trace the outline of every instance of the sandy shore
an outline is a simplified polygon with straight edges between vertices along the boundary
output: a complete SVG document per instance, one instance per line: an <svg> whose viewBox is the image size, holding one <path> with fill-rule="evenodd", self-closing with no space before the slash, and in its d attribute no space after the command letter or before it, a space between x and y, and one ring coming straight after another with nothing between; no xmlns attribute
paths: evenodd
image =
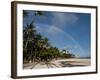
<svg viewBox="0 0 100 80"><path fill-rule="evenodd" d="M79 67L84 66L90 66L91 64L91 63L90 59L82 59L73 58L69 59L66 59L56 60L51 63L54 63L63 67L70 67L81 66Z"/></svg>
<svg viewBox="0 0 100 80"><path fill-rule="evenodd" d="M23 68L26 69L35 69L48 68L55 68L68 67L79 67L90 66L91 65L91 61L90 60L92 59L81 59L75 58L71 58L69 59L65 59L53 60L49 62L37 62L33 63L35 62L31 63L28 63L23 65Z"/></svg>

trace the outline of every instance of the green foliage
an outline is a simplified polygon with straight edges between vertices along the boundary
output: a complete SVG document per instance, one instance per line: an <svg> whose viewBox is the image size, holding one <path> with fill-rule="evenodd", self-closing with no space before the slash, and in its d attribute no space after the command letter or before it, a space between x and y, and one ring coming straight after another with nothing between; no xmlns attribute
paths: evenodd
<svg viewBox="0 0 100 80"><path fill-rule="evenodd" d="M42 11L37 11L36 10L35 15L41 16L42 15L44 15Z"/></svg>
<svg viewBox="0 0 100 80"><path fill-rule="evenodd" d="M24 10L23 11L23 17L27 17L28 16L28 12Z"/></svg>
<svg viewBox="0 0 100 80"><path fill-rule="evenodd" d="M62 58L68 58L73 57L75 56L69 53L68 54L68 50L66 54L66 50L63 50L61 51L56 47L51 46L49 42L48 38L45 37L38 33L37 32L35 28L34 22L33 21L23 29L23 58L24 62L27 61L31 61L29 60L34 61L49 61L53 59ZM38 11L37 10L36 15L43 15L43 12ZM28 13L24 11L24 17L28 16Z"/></svg>

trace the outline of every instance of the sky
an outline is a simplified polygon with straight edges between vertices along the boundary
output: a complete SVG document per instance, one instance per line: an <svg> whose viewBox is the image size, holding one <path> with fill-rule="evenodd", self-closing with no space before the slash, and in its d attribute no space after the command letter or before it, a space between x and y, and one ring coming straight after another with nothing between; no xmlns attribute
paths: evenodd
<svg viewBox="0 0 100 80"><path fill-rule="evenodd" d="M91 33L91 24L90 26L91 15L88 13L79 13L63 12L46 11L43 11L44 16L36 16L33 14L37 11L33 11L25 10L29 13L28 16L23 18L23 24L25 28L27 24L30 24L30 22L34 21L34 25L36 26L36 31L40 34L49 39L49 43L53 46L59 48L59 50L65 49L69 51L70 53L74 54L79 57L89 57L91 56L90 51Z"/></svg>

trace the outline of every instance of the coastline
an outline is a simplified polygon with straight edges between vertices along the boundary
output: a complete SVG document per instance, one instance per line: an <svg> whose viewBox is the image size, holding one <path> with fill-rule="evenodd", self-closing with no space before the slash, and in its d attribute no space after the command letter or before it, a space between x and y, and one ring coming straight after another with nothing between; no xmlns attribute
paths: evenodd
<svg viewBox="0 0 100 80"><path fill-rule="evenodd" d="M53 60L49 62L35 62L31 63L23 64L23 69L36 69L49 68L56 68L69 67L79 67L90 66L91 64L91 59L89 58L70 58L68 59L61 59Z"/></svg>

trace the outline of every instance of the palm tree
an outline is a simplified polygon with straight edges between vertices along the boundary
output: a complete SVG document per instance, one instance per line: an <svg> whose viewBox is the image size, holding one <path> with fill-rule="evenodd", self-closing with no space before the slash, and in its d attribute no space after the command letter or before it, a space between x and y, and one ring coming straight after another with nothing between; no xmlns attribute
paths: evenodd
<svg viewBox="0 0 100 80"><path fill-rule="evenodd" d="M43 16L45 14L41 11L35 11L35 15L38 16Z"/></svg>
<svg viewBox="0 0 100 80"><path fill-rule="evenodd" d="M24 27L23 32L23 50L24 56L23 54L24 58L28 56L26 56L27 54L31 56L29 56L31 61L33 55L32 53L34 52L31 50L34 50L36 55L36 45L37 45L36 42L37 42L35 36L36 38L36 32L35 27L33 23L34 23L33 20L34 22L34 17L32 22L29 23L31 24L27 24L27 27ZM24 10L23 13L23 18L27 18L29 13L30 12L28 12ZM35 17L36 16L40 16L44 14L40 11L36 11ZM38 35L37 37L39 37ZM34 44L34 48L33 46Z"/></svg>
<svg viewBox="0 0 100 80"><path fill-rule="evenodd" d="M68 50L63 49L61 53L57 47L55 47L51 46L49 42L48 38L45 37L38 33L37 32L35 28L34 22L35 20L35 18L33 18L33 21L28 24L27 23L27 27L24 27L23 32L23 58L26 60L32 61L34 58L34 61L47 61L47 62L53 59L56 59L60 57L63 58L68 58L73 56L74 55L70 54ZM44 15L42 11L35 11L35 16L39 16ZM28 13L27 11L23 11L23 17L27 17L26 18L28 17Z"/></svg>
<svg viewBox="0 0 100 80"><path fill-rule="evenodd" d="M63 48L62 53L66 53L66 50L64 49Z"/></svg>
<svg viewBox="0 0 100 80"><path fill-rule="evenodd" d="M28 16L28 12L24 10L23 11L23 17L27 17Z"/></svg>

